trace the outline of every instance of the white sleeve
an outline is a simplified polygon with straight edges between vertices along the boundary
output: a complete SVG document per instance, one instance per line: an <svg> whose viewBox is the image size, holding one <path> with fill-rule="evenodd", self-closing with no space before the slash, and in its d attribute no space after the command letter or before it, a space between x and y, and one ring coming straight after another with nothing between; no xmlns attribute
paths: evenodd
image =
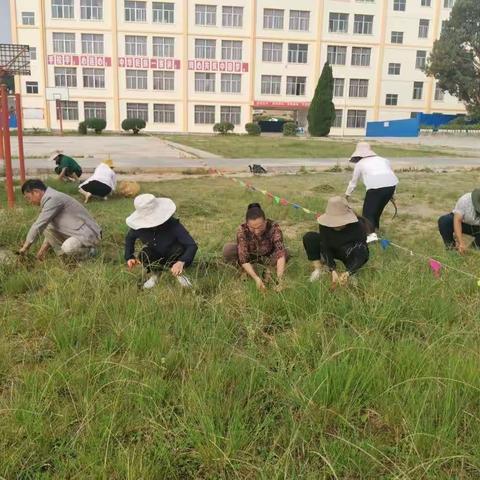
<svg viewBox="0 0 480 480"><path fill-rule="evenodd" d="M358 162L355 166L353 173L352 178L348 186L345 194L346 196L350 196L351 194L355 189L357 185L359 179L361 175L361 166Z"/></svg>

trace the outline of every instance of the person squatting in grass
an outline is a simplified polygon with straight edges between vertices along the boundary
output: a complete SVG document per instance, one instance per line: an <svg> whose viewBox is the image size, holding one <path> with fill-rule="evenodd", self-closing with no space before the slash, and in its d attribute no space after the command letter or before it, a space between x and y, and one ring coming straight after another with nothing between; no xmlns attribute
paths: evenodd
<svg viewBox="0 0 480 480"><path fill-rule="evenodd" d="M322 264L326 264L332 275L332 283L334 287L338 284L342 286L348 282L349 277L357 272L369 260L369 251L366 240L367 222L355 214L349 206L345 198L337 196L329 199L325 213L318 218L319 232L307 232L303 238L303 243L308 259L312 262L314 269L310 277L311 282L318 280L322 273ZM335 258L343 262L346 268L346 272L337 274Z"/></svg>
<svg viewBox="0 0 480 480"><path fill-rule="evenodd" d="M225 263L240 265L255 282L259 290L267 290L264 281L270 274L270 267L276 267L277 283L275 290L281 290L286 264L288 257L288 252L284 244L282 232L278 224L267 218L259 203L253 203L248 206L246 214L246 222L240 225L237 230L237 241L233 243L227 243L222 251ZM259 276L254 268L253 263L265 265L264 279Z"/></svg>
<svg viewBox="0 0 480 480"><path fill-rule="evenodd" d="M108 196L116 189L116 174L114 170L114 166L112 160L108 159L99 164L95 169L94 174L84 182L80 184L79 191L85 198L84 202L86 205L92 196L93 196L107 200Z"/></svg>
<svg viewBox="0 0 480 480"><path fill-rule="evenodd" d="M151 194L141 194L134 199L135 212L126 219L126 223L130 228L125 239L125 258L129 270L141 264L151 276L143 285L144 290L152 288L157 284L160 274L168 268L173 275L183 287L192 287L191 282L183 273L185 268L191 266L198 248L196 243L184 226L173 216L176 210L176 204L169 198L157 198ZM144 246L136 258L135 254L135 240L140 240Z"/></svg>
<svg viewBox="0 0 480 480"><path fill-rule="evenodd" d="M61 151L57 150L51 155L51 160L55 161L56 165L54 172L58 175L58 179L66 182L70 181L73 182L78 181L82 174L82 170L79 164L72 158L63 154Z"/></svg>
<svg viewBox="0 0 480 480"><path fill-rule="evenodd" d="M373 229L367 237L367 243L378 241L377 233L380 227L380 218L386 205L393 197L399 181L392 169L388 160L379 156L372 150L367 142L359 142L350 160L355 165L352 178L347 188L345 195L348 200L357 185L358 180L361 179L365 185L367 192L364 200L362 216L369 221Z"/></svg>
<svg viewBox="0 0 480 480"><path fill-rule="evenodd" d="M43 260L49 249L53 248L58 255L72 256L82 258L95 255L97 247L101 240L101 228L90 215L88 211L78 201L63 193L46 186L41 180L33 179L26 181L22 186L22 192L27 202L41 207L41 212L29 231L25 241L18 253L24 255L43 232L45 239L37 254L37 259Z"/></svg>
<svg viewBox="0 0 480 480"><path fill-rule="evenodd" d="M448 250L456 248L460 254L464 254L467 248L464 238L464 233L474 237L472 244L476 249L480 249L480 189L476 189L471 192L464 194L457 202L452 212L442 216L438 220L438 228L445 245Z"/></svg>

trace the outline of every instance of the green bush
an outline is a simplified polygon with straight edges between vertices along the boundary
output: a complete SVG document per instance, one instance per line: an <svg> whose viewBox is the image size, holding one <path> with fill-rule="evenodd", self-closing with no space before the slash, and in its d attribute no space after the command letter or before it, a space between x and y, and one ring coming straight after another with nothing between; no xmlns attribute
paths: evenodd
<svg viewBox="0 0 480 480"><path fill-rule="evenodd" d="M245 130L247 131L248 135L257 136L261 135L261 131L260 126L256 123L247 123L245 126Z"/></svg>
<svg viewBox="0 0 480 480"><path fill-rule="evenodd" d="M229 132L233 132L234 128L235 128L233 124L229 122L219 122L221 123L216 123L213 127L213 131L217 133L223 134L227 134Z"/></svg>
<svg viewBox="0 0 480 480"><path fill-rule="evenodd" d="M85 121L83 121L79 123L78 128L78 132L83 135L86 135L87 133L87 126Z"/></svg>
<svg viewBox="0 0 480 480"><path fill-rule="evenodd" d="M135 118L131 118L123 120L121 126L124 131L128 131L132 130L134 134L138 134L140 130L145 128L146 127L146 123L143 119Z"/></svg>
<svg viewBox="0 0 480 480"><path fill-rule="evenodd" d="M87 129L91 129L95 131L96 134L101 134L102 132L106 127L107 123L105 119L97 118L91 118L85 121Z"/></svg>
<svg viewBox="0 0 480 480"><path fill-rule="evenodd" d="M283 135L286 136L296 136L297 134L297 125L293 122L288 122L283 125Z"/></svg>

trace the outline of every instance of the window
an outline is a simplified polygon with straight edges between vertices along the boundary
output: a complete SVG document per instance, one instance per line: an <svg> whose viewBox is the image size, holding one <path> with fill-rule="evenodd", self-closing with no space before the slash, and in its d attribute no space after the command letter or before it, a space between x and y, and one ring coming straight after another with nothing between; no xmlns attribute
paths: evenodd
<svg viewBox="0 0 480 480"><path fill-rule="evenodd" d="M84 102L84 116L85 120L92 118L98 118L106 120L107 116L106 115L106 102Z"/></svg>
<svg viewBox="0 0 480 480"><path fill-rule="evenodd" d="M154 104L154 123L175 123L175 105L171 104Z"/></svg>
<svg viewBox="0 0 480 480"><path fill-rule="evenodd" d="M103 34L81 34L82 54L95 54L104 55L104 38Z"/></svg>
<svg viewBox="0 0 480 480"><path fill-rule="evenodd" d="M145 90L148 88L148 81L147 70L126 70L126 89Z"/></svg>
<svg viewBox="0 0 480 480"><path fill-rule="evenodd" d="M288 43L288 63L297 63L306 64L308 59L308 44L304 44Z"/></svg>
<svg viewBox="0 0 480 480"><path fill-rule="evenodd" d="M222 40L222 60L242 60L242 41Z"/></svg>
<svg viewBox="0 0 480 480"><path fill-rule="evenodd" d="M330 65L346 65L346 59L347 47L343 46L333 46L329 45L327 48L327 60Z"/></svg>
<svg viewBox="0 0 480 480"><path fill-rule="evenodd" d="M29 94L37 94L39 93L38 82L28 81L26 83L26 93Z"/></svg>
<svg viewBox="0 0 480 480"><path fill-rule="evenodd" d="M194 112L194 120L195 124L215 124L215 106L195 105Z"/></svg>
<svg viewBox="0 0 480 480"><path fill-rule="evenodd" d="M174 3L166 2L153 2L152 6L153 20L154 23L169 24L174 24Z"/></svg>
<svg viewBox="0 0 480 480"><path fill-rule="evenodd" d="M343 119L343 110L339 109L335 109L335 118L332 127L335 128L340 128L342 127Z"/></svg>
<svg viewBox="0 0 480 480"><path fill-rule="evenodd" d="M414 82L413 93L413 99L416 100L421 100L423 95L423 82Z"/></svg>
<svg viewBox="0 0 480 480"><path fill-rule="evenodd" d="M83 68L83 88L105 88L105 69L101 68Z"/></svg>
<svg viewBox="0 0 480 480"><path fill-rule="evenodd" d="M37 60L37 51L36 47L30 47L29 50L30 56L30 60L32 61Z"/></svg>
<svg viewBox="0 0 480 480"><path fill-rule="evenodd" d="M264 9L264 13L263 24L264 29L283 29L284 23L284 10L276 9Z"/></svg>
<svg viewBox="0 0 480 480"><path fill-rule="evenodd" d="M419 26L418 37L421 38L428 38L429 30L429 20L427 19L420 19L419 22Z"/></svg>
<svg viewBox="0 0 480 480"><path fill-rule="evenodd" d="M292 76L287 76L287 85L286 94L289 95L301 96L305 95L306 85L306 77Z"/></svg>
<svg viewBox="0 0 480 480"><path fill-rule="evenodd" d="M55 67L54 70L55 87L64 87L77 88L77 69L74 67Z"/></svg>
<svg viewBox="0 0 480 480"><path fill-rule="evenodd" d="M75 33L59 33L53 32L53 49L54 53L75 53Z"/></svg>
<svg viewBox="0 0 480 480"><path fill-rule="evenodd" d="M216 5L203 5L195 4L195 24L199 25L208 26L206 25L215 26L216 24Z"/></svg>
<svg viewBox="0 0 480 480"><path fill-rule="evenodd" d="M148 104L144 103L127 103L127 119L142 119L146 122L148 122Z"/></svg>
<svg viewBox="0 0 480 480"><path fill-rule="evenodd" d="M174 38L168 37L153 37L153 57L174 57Z"/></svg>
<svg viewBox="0 0 480 480"><path fill-rule="evenodd" d="M261 80L261 93L267 95L279 95L281 90L281 76L271 75L262 75Z"/></svg>
<svg viewBox="0 0 480 480"><path fill-rule="evenodd" d="M282 62L282 56L283 44L281 43L267 42L263 42L262 55L262 60L265 62Z"/></svg>
<svg viewBox="0 0 480 480"><path fill-rule="evenodd" d="M239 28L243 26L243 7L233 6L222 6L222 26L227 27L237 27Z"/></svg>
<svg viewBox="0 0 480 480"><path fill-rule="evenodd" d="M400 75L401 69L401 64L399 63L389 63L388 68L388 74L391 75Z"/></svg>
<svg viewBox="0 0 480 480"><path fill-rule="evenodd" d="M175 71L153 71L153 89L163 91L174 91L175 85Z"/></svg>
<svg viewBox="0 0 480 480"><path fill-rule="evenodd" d="M348 22L349 14L343 13L332 13L332 11L329 15L329 32L344 33L348 33Z"/></svg>
<svg viewBox="0 0 480 480"><path fill-rule="evenodd" d="M125 54L135 56L147 56L147 37L145 36L125 35Z"/></svg>
<svg viewBox="0 0 480 480"><path fill-rule="evenodd" d="M411 119L415 119L416 118L420 115L421 115L421 112L411 112L410 117Z"/></svg>
<svg viewBox="0 0 480 480"><path fill-rule="evenodd" d="M366 120L366 110L348 110L347 115L347 128L365 128Z"/></svg>
<svg viewBox="0 0 480 480"><path fill-rule="evenodd" d="M349 90L349 97L366 98L368 95L368 85L369 81L365 79L350 79Z"/></svg>
<svg viewBox="0 0 480 480"><path fill-rule="evenodd" d="M239 74L221 73L221 92L226 93L241 93L241 75Z"/></svg>
<svg viewBox="0 0 480 480"><path fill-rule="evenodd" d="M74 19L74 0L52 0L52 18L59 19Z"/></svg>
<svg viewBox="0 0 480 480"><path fill-rule="evenodd" d="M393 31L391 33L391 43L394 44L403 44L403 40L404 34L403 32Z"/></svg>
<svg viewBox="0 0 480 480"><path fill-rule="evenodd" d="M216 59L216 40L204 39L195 39L195 58L200 59L204 58L205 59Z"/></svg>
<svg viewBox="0 0 480 480"><path fill-rule="evenodd" d="M310 13L309 11L294 10L290 10L290 14L289 27L290 30L301 31L309 31Z"/></svg>
<svg viewBox="0 0 480 480"><path fill-rule="evenodd" d="M442 20L441 28L441 32L443 32L447 26L448 24L448 20Z"/></svg>
<svg viewBox="0 0 480 480"><path fill-rule="evenodd" d="M80 7L81 19L90 20L103 20L103 0L81 0Z"/></svg>
<svg viewBox="0 0 480 480"><path fill-rule="evenodd" d="M354 34L372 34L373 30L373 15L354 15Z"/></svg>
<svg viewBox="0 0 480 480"><path fill-rule="evenodd" d="M370 66L371 52L371 48L357 47L353 47L352 50L351 66Z"/></svg>
<svg viewBox="0 0 480 480"><path fill-rule="evenodd" d="M394 0L393 5L393 10L396 11L405 11L406 9L406 0Z"/></svg>
<svg viewBox="0 0 480 480"><path fill-rule="evenodd" d="M125 0L125 22L146 22L146 1L130 0Z"/></svg>
<svg viewBox="0 0 480 480"><path fill-rule="evenodd" d="M35 25L35 16L34 12L22 12L22 25Z"/></svg>
<svg viewBox="0 0 480 480"><path fill-rule="evenodd" d="M333 81L333 96L336 97L343 97L344 95L344 91L345 79L343 78L334 78Z"/></svg>
<svg viewBox="0 0 480 480"><path fill-rule="evenodd" d="M398 94L386 94L386 98L385 103L387 106L394 106L398 105Z"/></svg>
<svg viewBox="0 0 480 480"><path fill-rule="evenodd" d="M431 0L421 0L421 6L426 7L431 7Z"/></svg>
<svg viewBox="0 0 480 480"><path fill-rule="evenodd" d="M415 68L423 70L426 66L426 62L427 52L423 50L417 50L416 55L416 57Z"/></svg>
<svg viewBox="0 0 480 480"><path fill-rule="evenodd" d="M443 101L444 99L444 91L440 88L438 83L436 83L434 99L436 100L434 101Z"/></svg>
<svg viewBox="0 0 480 480"><path fill-rule="evenodd" d="M456 0L444 0L443 4L444 8L453 8L455 1Z"/></svg>
<svg viewBox="0 0 480 480"><path fill-rule="evenodd" d="M241 121L241 107L237 106L221 106L220 113L220 122L228 122L234 125L239 125Z"/></svg>
<svg viewBox="0 0 480 480"><path fill-rule="evenodd" d="M215 92L215 83L216 75L215 73L195 72L195 92Z"/></svg>
<svg viewBox="0 0 480 480"><path fill-rule="evenodd" d="M79 119L78 105L78 101L60 101L60 109L57 110L57 119L59 119L59 110L61 110L62 114L62 119L67 120L74 121Z"/></svg>

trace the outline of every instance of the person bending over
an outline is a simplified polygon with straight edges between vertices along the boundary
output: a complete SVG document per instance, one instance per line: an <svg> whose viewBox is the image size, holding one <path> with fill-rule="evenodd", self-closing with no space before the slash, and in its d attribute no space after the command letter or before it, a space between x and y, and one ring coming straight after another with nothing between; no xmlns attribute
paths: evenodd
<svg viewBox="0 0 480 480"><path fill-rule="evenodd" d="M63 154L62 152L57 151L52 154L51 160L55 161L56 166L54 170L60 180L67 182L69 181L73 182L78 181L82 174L82 170L79 164L72 158Z"/></svg>
<svg viewBox="0 0 480 480"><path fill-rule="evenodd" d="M84 197L84 202L86 205L92 196L93 196L107 200L108 196L115 190L116 184L116 174L114 170L113 162L109 159L99 164L96 168L92 176L89 178L79 186L79 191Z"/></svg>

